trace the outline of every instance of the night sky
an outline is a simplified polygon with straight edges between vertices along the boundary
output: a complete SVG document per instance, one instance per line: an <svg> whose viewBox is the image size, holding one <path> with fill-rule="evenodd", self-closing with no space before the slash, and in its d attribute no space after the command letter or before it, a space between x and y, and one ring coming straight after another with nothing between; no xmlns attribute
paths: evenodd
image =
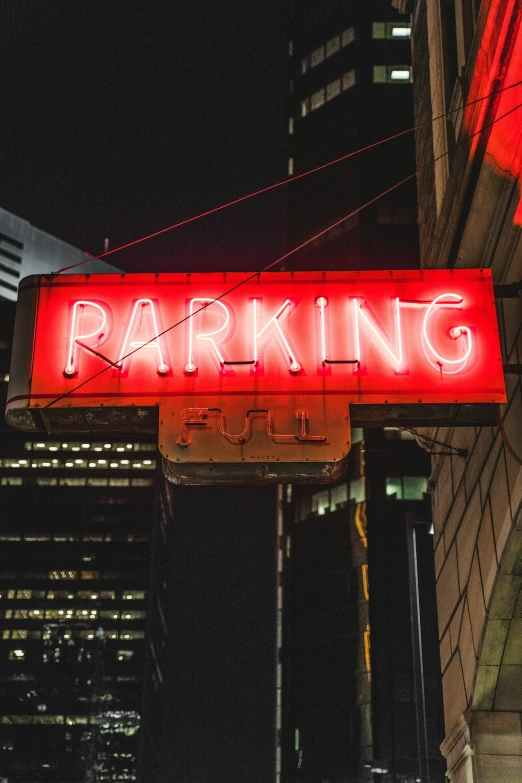
<svg viewBox="0 0 522 783"><path fill-rule="evenodd" d="M2 76L2 142L0 146L0 206L90 253L101 254L106 236L112 248L285 177L285 95L287 87L284 3L279 0L259 0L247 4L238 0L4 0L0 8L0 65ZM274 490L187 488L178 490L172 566L172 617L174 621L169 688L172 719L165 736L165 781L177 783L221 783L226 780L264 783L273 780L274 724ZM284 196L272 194L110 257L111 262L127 271L256 270L281 254Z"/></svg>
<svg viewBox="0 0 522 783"><path fill-rule="evenodd" d="M105 236L112 248L285 177L285 93L288 83L285 67L284 3L269 0L246 3L235 0L32 0L5 0L1 7L0 58L2 77L2 142L0 152L1 206L29 220L36 226L95 254L102 252ZM171 271L186 269L254 269L277 257L281 238L281 196L274 194L191 226L112 257L111 261L124 269Z"/></svg>

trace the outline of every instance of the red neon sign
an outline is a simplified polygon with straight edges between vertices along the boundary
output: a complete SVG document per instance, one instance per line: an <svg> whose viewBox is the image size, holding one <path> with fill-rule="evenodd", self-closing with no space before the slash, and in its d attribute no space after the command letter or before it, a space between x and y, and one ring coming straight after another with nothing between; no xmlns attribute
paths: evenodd
<svg viewBox="0 0 522 783"><path fill-rule="evenodd" d="M280 459L287 462L341 459L349 449L349 405L432 403L500 403L506 401L490 270L459 270L261 274L242 286L242 274L195 274L73 275L54 278L30 278L22 282L19 306L33 311L20 316L17 331L18 349L9 393L8 412L39 408L90 408L160 405L160 443L164 455L182 462L211 458L216 437L226 444L223 461ZM26 367L19 366L25 354Z"/></svg>

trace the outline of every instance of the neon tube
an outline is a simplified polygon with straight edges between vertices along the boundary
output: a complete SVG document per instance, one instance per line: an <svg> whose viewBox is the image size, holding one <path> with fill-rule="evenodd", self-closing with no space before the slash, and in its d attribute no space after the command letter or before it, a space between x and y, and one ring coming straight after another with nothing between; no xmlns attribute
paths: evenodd
<svg viewBox="0 0 522 783"><path fill-rule="evenodd" d="M86 300L81 300L74 303L70 335L69 338L69 350L66 367L63 372L66 377L72 377L79 371L75 364L75 359L77 351L76 347L78 339L85 340L97 336L101 337L107 322L106 314L104 308L97 303ZM80 318L77 313L77 310L80 306L82 309L86 306L91 306L99 311L102 316L102 321L98 328L89 334L76 334L77 321L79 325Z"/></svg>
<svg viewBox="0 0 522 783"><path fill-rule="evenodd" d="M297 374L301 370L301 366L293 352L279 324L278 320L281 315L291 303L291 300L286 299L277 311L264 326L258 334L257 329L257 301L254 297L253 302L254 324L254 367L258 362L257 340L261 338L262 336L272 323L276 328L281 339L290 362L289 369L293 374Z"/></svg>
<svg viewBox="0 0 522 783"><path fill-rule="evenodd" d="M455 326L449 329L450 338L455 340L462 337L466 340L466 347L464 355L459 359L449 359L443 356L436 351L429 339L427 331L428 320L434 313L434 309L437 305L452 308L461 309L459 305L463 303L463 298L457 294L451 293L445 293L435 298L429 306L424 317L423 324L423 339L425 344L437 361L437 369L446 374L455 374L461 371L464 367L470 355L472 348L472 342L471 331L469 327L465 325ZM452 370L443 370L445 363L456 368ZM429 363L433 366L433 362L424 349L425 356ZM445 298L452 298L454 302L440 302Z"/></svg>

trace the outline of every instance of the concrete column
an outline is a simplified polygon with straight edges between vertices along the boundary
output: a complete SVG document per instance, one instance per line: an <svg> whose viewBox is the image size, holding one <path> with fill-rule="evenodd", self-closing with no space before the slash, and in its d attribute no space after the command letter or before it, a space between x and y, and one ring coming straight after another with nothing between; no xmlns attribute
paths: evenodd
<svg viewBox="0 0 522 783"><path fill-rule="evenodd" d="M470 744L470 728L465 715L462 714L446 737L440 747L442 754L446 758L447 768L447 778L454 783L476 783L473 773L473 765L472 763L473 751Z"/></svg>
<svg viewBox="0 0 522 783"><path fill-rule="evenodd" d="M520 712L497 712L473 711L467 714L471 732L471 745L473 749L474 783L520 783L522 779L522 728Z"/></svg>
<svg viewBox="0 0 522 783"><path fill-rule="evenodd" d="M441 750L447 761L447 776L452 783L522 783L522 725L521 712L469 711L462 715L442 744Z"/></svg>

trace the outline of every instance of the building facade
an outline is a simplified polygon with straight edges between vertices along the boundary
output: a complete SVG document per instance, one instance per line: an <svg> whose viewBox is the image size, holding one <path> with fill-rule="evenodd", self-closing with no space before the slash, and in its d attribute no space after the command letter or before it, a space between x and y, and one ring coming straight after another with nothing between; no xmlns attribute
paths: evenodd
<svg viewBox="0 0 522 783"><path fill-rule="evenodd" d="M443 737L439 666L436 651L436 617L429 499L426 494L430 463L411 433L394 428L353 431L346 479L333 487L287 487L281 490L278 540L277 783L351 783L367 781L410 783L419 780L444 781L444 769L438 746ZM401 132L413 124L410 17L393 9L390 2L336 2L289 3L288 175L297 175ZM414 178L368 206L364 205L415 171L414 135L408 133L287 186L288 245L291 249L337 222L337 226L288 259L289 269L335 269L418 268L419 259ZM421 602L422 631L415 635Z"/></svg>
<svg viewBox="0 0 522 783"><path fill-rule="evenodd" d="M151 645L146 646L149 583L151 576L151 536L155 489L163 481L157 468L156 437L125 435L103 437L35 435L12 430L5 423L0 426L0 746L0 782L5 783L69 783L136 780L146 662L152 655ZM0 288L2 299L15 299L18 276L48 272L80 261L85 255L14 216L0 210L0 269L9 264L14 282ZM15 309L15 301L1 301L0 306L0 403L5 408ZM116 271L107 264L98 261L98 271Z"/></svg>
<svg viewBox="0 0 522 783"><path fill-rule="evenodd" d="M289 18L288 175L297 175L398 133L412 122L412 79L409 17L398 14L387 1L343 2L342 1L289 3ZM415 210L415 180L357 213L360 207L415 170L413 137L409 134L398 138L389 145L378 146L287 186L288 243L291 249L338 221L336 227L287 260L287 269L333 269L416 268L418 264L418 235Z"/></svg>
<svg viewBox="0 0 522 783"><path fill-rule="evenodd" d="M16 301L19 281L24 277L35 274L49 274L85 261L91 255L31 225L28 221L0 208L0 299ZM119 272L117 268L101 260L93 260L82 271L88 268L91 273Z"/></svg>
<svg viewBox="0 0 522 783"><path fill-rule="evenodd" d="M522 709L522 466L520 359L522 322L521 289L522 267L520 203L522 36L522 3L517 0L458 0L452 3L441 0L394 1L395 7L411 12L416 123L429 123L416 132L418 166L419 210L422 267L431 268L489 267L493 271L508 401L501 411L502 427L434 430L424 433L461 450L468 456L434 457L430 481L434 516L440 655L443 680L445 736L441 749L446 761L448 778L456 783L511 783L522 779L522 738L520 716Z"/></svg>

